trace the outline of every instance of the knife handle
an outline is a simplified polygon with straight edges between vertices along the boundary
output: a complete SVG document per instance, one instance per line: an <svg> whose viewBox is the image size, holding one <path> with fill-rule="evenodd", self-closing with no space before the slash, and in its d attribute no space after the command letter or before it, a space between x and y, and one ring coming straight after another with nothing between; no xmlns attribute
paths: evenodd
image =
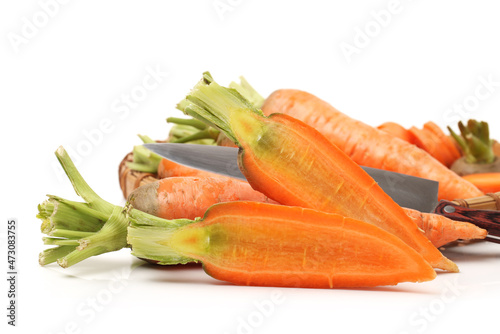
<svg viewBox="0 0 500 334"><path fill-rule="evenodd" d="M470 208L485 210L500 210L500 192L495 193L489 193L484 196L466 199L456 199L452 201L454 203L463 207Z"/></svg>
<svg viewBox="0 0 500 334"><path fill-rule="evenodd" d="M468 208L458 205L454 202L441 200L433 212L442 215L450 219L455 220L462 221L474 224L479 227L485 229L491 235L500 237L500 211L492 210L481 210Z"/></svg>

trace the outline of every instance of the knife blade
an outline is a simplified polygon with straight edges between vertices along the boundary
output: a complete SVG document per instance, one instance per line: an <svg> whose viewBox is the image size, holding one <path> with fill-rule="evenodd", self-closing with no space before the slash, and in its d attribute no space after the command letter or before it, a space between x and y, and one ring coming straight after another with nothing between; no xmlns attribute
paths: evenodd
<svg viewBox="0 0 500 334"><path fill-rule="evenodd" d="M220 174L243 180L247 180L241 172L237 164L238 148L206 145L166 143L153 143L151 144L143 144L146 148L159 155L177 163L190 167ZM423 212L432 212L438 203L438 182L435 181L383 170L366 167L362 167L379 185L393 200L401 206L414 209Z"/></svg>

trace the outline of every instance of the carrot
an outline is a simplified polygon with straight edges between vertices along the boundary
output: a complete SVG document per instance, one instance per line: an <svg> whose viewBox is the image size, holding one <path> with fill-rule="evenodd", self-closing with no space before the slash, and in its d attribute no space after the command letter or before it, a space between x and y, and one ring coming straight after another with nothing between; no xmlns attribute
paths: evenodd
<svg viewBox="0 0 500 334"><path fill-rule="evenodd" d="M411 137L407 130L402 126L399 124L392 122L385 122L377 127L377 130L378 129L392 135L393 136L397 138L399 138L407 142L411 143Z"/></svg>
<svg viewBox="0 0 500 334"><path fill-rule="evenodd" d="M167 264L185 263L195 261L201 261L206 272L214 278L240 285L317 288L368 287L383 285L394 285L401 282L419 282L432 280L437 274L421 256L397 237L373 225L335 214L330 214L308 209L251 202L233 202L215 205L208 210L203 219L198 221L180 220L169 221L158 219L136 210L129 213L131 224L128 230L128 242L133 250L133 255Z"/></svg>
<svg viewBox="0 0 500 334"><path fill-rule="evenodd" d="M470 174L462 177L475 185L479 188L479 189L485 193L495 193L500 191L500 173L479 173L475 174Z"/></svg>
<svg viewBox="0 0 500 334"><path fill-rule="evenodd" d="M345 115L324 101L306 92L288 89L275 91L266 100L262 108L264 114L269 115L273 113L284 113L300 120L315 128L324 135L327 139L360 165L392 171L435 180L440 182L439 191L439 199L467 198L481 196L482 192L469 182L461 178L437 161L424 151L410 144Z"/></svg>
<svg viewBox="0 0 500 334"><path fill-rule="evenodd" d="M205 176L220 177L221 175L184 166L170 160L163 158L160 162L158 166L157 172L160 179L171 177L184 176Z"/></svg>
<svg viewBox="0 0 500 334"><path fill-rule="evenodd" d="M184 112L219 128L228 137L239 146L239 165L242 172L255 190L284 205L297 206L333 213L374 224L397 236L421 254L433 267L451 271L458 271L456 264L444 257L418 229L417 225L406 215L402 208L393 201L364 170L311 126L284 114L273 114L267 117L235 91L220 86L213 81L209 74L205 72L204 77L180 105Z"/></svg>
<svg viewBox="0 0 500 334"><path fill-rule="evenodd" d="M426 151L444 165L449 168L460 156L459 152L449 137L448 138L434 122L429 122L424 125L423 129L419 129L415 127L411 127L409 130L412 142L418 147Z"/></svg>
<svg viewBox="0 0 500 334"><path fill-rule="evenodd" d="M276 203L257 191L253 190L247 182L235 180L228 177L221 177L199 176L197 177L172 177L159 180L155 182L141 186L132 192L128 199L131 206L142 211L162 218L169 219L183 218L192 219L203 216L205 212L211 205L222 202L239 201L243 200L250 201Z"/></svg>
<svg viewBox="0 0 500 334"><path fill-rule="evenodd" d="M437 136L444 147L443 148L450 156L451 163L461 157L461 154L454 142L450 137L446 135L438 125L431 121L424 124L423 129L429 131L433 133Z"/></svg>
<svg viewBox="0 0 500 334"><path fill-rule="evenodd" d="M439 247L454 241L461 240L484 239L488 232L485 230L475 225L465 222L451 220L444 216L436 214L421 213L420 211L405 208L406 214L412 218L419 227L419 228L423 230L427 238L437 247Z"/></svg>

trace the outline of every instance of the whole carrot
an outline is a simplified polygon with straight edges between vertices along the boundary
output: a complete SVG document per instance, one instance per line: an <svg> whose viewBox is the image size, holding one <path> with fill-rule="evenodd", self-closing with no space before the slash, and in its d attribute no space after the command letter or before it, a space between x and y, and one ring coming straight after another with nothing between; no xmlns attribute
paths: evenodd
<svg viewBox="0 0 500 334"><path fill-rule="evenodd" d="M214 278L240 285L246 285L321 288L354 287L367 287L396 284L400 282L420 282L434 279L436 274L430 265L414 250L397 237L373 225L349 218L308 209L252 202L234 202L215 205L208 210L203 219L195 221L185 220L166 220L155 218L135 209L129 213L131 224L128 229L128 243L132 246L133 255L167 264L185 263L195 261L201 261L206 272Z"/></svg>
<svg viewBox="0 0 500 334"><path fill-rule="evenodd" d="M251 201L275 203L275 202L256 190L252 189L249 183L222 176L214 177L207 176L193 177L188 176L186 177L172 177L159 180L153 183L147 184L140 187L133 191L129 196L128 201L134 208L162 218L169 219L183 218L192 219L202 216L209 207L217 203L243 200L247 201Z"/></svg>
<svg viewBox="0 0 500 334"><path fill-rule="evenodd" d="M222 87L215 83L209 74L205 72L204 77L179 106L186 113L198 119L203 120L220 129L228 137L240 147L239 156L239 166L253 188L281 204L311 208L326 212L337 213L341 215L374 224L394 234L420 253L433 267L458 272L457 266L441 254L419 230L417 226L405 213L377 184L368 174L344 153L313 128L298 120L283 114L273 114L267 117L244 98L236 91Z"/></svg>
<svg viewBox="0 0 500 334"><path fill-rule="evenodd" d="M283 113L298 119L315 128L359 165L382 169L431 179L440 182L439 191L439 198L451 200L457 198L470 198L484 195L474 185L458 176L429 155L429 154L415 146L352 118L342 113L326 102L311 94L299 90L283 89L274 92L266 100L262 107L264 114Z"/></svg>
<svg viewBox="0 0 500 334"><path fill-rule="evenodd" d="M487 236L488 232L484 229L472 224L465 222L451 220L444 216L436 214L423 213L415 210L405 208L405 213L413 219L426 236L436 247L440 247L451 242L459 240L464 240L483 239Z"/></svg>

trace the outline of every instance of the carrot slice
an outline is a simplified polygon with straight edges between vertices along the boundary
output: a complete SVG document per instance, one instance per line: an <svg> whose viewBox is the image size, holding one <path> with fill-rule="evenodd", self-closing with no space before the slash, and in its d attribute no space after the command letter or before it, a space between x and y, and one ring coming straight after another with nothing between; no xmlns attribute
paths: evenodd
<svg viewBox="0 0 500 334"><path fill-rule="evenodd" d="M128 230L128 241L133 250L133 255L157 261L161 264L183 263L194 260L201 261L207 273L217 279L240 285L319 288L358 287L370 287L382 285L394 285L401 282L420 282L432 280L437 274L421 256L397 237L373 225L335 214L330 214L309 209L252 202L233 202L215 205L209 209L201 221L168 221L156 219L136 210L130 213L131 224Z"/></svg>

